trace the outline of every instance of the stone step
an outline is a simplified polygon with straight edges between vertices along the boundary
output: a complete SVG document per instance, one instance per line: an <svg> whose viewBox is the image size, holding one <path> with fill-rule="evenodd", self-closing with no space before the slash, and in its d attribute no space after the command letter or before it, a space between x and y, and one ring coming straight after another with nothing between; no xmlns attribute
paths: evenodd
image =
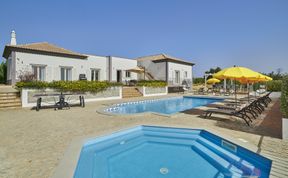
<svg viewBox="0 0 288 178"><path fill-rule="evenodd" d="M123 98L132 98L139 97L141 96L123 96Z"/></svg>
<svg viewBox="0 0 288 178"><path fill-rule="evenodd" d="M0 106L0 110L14 109L18 109L22 107L20 106L16 106L14 107L3 107L1 108Z"/></svg>
<svg viewBox="0 0 288 178"><path fill-rule="evenodd" d="M126 87L128 88L123 88L122 93L122 97L125 98L140 97L142 96L142 93L137 90L137 88L131 87Z"/></svg>
<svg viewBox="0 0 288 178"><path fill-rule="evenodd" d="M0 91L0 109L5 109L16 108L20 108L21 106L20 92L14 92L16 91L8 92L10 91L4 92L5 91Z"/></svg>
<svg viewBox="0 0 288 178"><path fill-rule="evenodd" d="M129 91L124 91L124 93L139 93L139 91L133 90Z"/></svg>
<svg viewBox="0 0 288 178"><path fill-rule="evenodd" d="M9 99L1 100L0 98L0 104L11 103L21 103L21 99L20 98L16 98L14 99Z"/></svg>
<svg viewBox="0 0 288 178"><path fill-rule="evenodd" d="M0 100L4 100L17 99L21 97L13 95L12 95L9 95L5 96L0 96Z"/></svg>
<svg viewBox="0 0 288 178"><path fill-rule="evenodd" d="M20 96L20 93L18 92L0 92L0 97L7 96Z"/></svg>
<svg viewBox="0 0 288 178"><path fill-rule="evenodd" d="M123 97L123 98L136 97L141 97L143 95L127 95L129 96L126 95L124 96Z"/></svg>
<svg viewBox="0 0 288 178"><path fill-rule="evenodd" d="M127 95L125 94L130 95L141 95L143 94L135 93L123 93L123 95Z"/></svg>
<svg viewBox="0 0 288 178"><path fill-rule="evenodd" d="M136 94L139 95L137 94L143 95L139 92L125 92L122 94Z"/></svg>
<svg viewBox="0 0 288 178"><path fill-rule="evenodd" d="M123 95L123 98L132 97L141 97L143 95Z"/></svg>
<svg viewBox="0 0 288 178"><path fill-rule="evenodd" d="M21 107L21 103L0 103L0 108L12 108L19 107L17 108Z"/></svg>

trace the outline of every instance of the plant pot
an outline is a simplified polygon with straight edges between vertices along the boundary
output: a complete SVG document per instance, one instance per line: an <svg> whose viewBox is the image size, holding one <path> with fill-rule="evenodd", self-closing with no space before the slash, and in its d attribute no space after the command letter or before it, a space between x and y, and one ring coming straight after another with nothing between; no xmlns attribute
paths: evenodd
<svg viewBox="0 0 288 178"><path fill-rule="evenodd" d="M288 140L288 118L282 118L282 139L284 139Z"/></svg>

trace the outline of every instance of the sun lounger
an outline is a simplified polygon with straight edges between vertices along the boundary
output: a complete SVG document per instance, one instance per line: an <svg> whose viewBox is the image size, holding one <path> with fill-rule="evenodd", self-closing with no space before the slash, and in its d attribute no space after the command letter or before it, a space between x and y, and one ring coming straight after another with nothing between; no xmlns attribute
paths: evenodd
<svg viewBox="0 0 288 178"><path fill-rule="evenodd" d="M213 116L211 115L213 114L218 114L223 115L234 116L240 118L244 120L249 127L251 122L252 124L252 120L247 114L247 108L245 107L239 110L235 110L219 109L210 109L205 111L205 115L204 116L205 118Z"/></svg>
<svg viewBox="0 0 288 178"><path fill-rule="evenodd" d="M269 96L271 92L265 95L250 102L246 102L246 104L244 107L238 99L235 103L235 101L224 101L225 105L221 106L217 106L218 109L210 109L205 111L205 116L204 114L204 118L211 117L212 114L216 114L234 116L243 119L246 123L249 126L252 121L251 116L255 119L261 114L272 100Z"/></svg>
<svg viewBox="0 0 288 178"><path fill-rule="evenodd" d="M217 106L218 109L222 109L233 110L235 111L240 110L245 107L246 107L244 111L243 109L243 111L246 115L249 114L255 119L257 118L259 114L261 114L260 112L258 115L257 111L259 111L254 107L254 103L250 103L249 105L232 105L228 106L230 105Z"/></svg>

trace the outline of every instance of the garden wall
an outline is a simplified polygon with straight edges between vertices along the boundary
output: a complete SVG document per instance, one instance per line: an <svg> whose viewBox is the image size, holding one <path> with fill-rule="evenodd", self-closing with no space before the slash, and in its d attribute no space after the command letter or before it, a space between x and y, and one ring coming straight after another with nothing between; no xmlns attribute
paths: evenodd
<svg viewBox="0 0 288 178"><path fill-rule="evenodd" d="M151 96L156 96L167 95L168 93L168 88L167 86L165 87L141 87L143 88L138 90L141 91L144 97Z"/></svg>
<svg viewBox="0 0 288 178"><path fill-rule="evenodd" d="M21 92L22 107L31 107L36 106L37 97L34 95L42 94L46 94L51 96L44 96L42 98L42 105L45 106L53 105L59 100L59 96L55 95L56 96L52 96L51 95L60 93L59 91L52 89L27 89L23 88ZM82 95L84 96L85 102L98 101L104 100L121 99L122 97L122 87L111 87L103 91L96 93L85 92L84 94L78 93L80 94L73 93L73 95L67 95L65 98L68 102L72 104L79 103L79 96ZM62 92L65 93L65 94L70 92Z"/></svg>

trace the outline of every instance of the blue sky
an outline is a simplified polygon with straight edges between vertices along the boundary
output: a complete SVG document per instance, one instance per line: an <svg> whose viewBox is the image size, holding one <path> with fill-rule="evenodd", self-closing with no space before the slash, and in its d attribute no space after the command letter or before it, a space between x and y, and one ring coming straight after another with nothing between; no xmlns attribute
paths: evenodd
<svg viewBox="0 0 288 178"><path fill-rule="evenodd" d="M17 44L46 41L81 53L101 55L112 55L131 58L147 55L163 53L195 62L195 76L200 76L211 67L229 67L233 65L245 66L261 72L268 72L281 68L284 72L288 72L288 0L120 0L102 0L94 1L86 0L48 1L33 0L18 1L11 0L0 2L0 48L2 52L6 43L10 43L10 33L13 28L17 32Z"/></svg>

